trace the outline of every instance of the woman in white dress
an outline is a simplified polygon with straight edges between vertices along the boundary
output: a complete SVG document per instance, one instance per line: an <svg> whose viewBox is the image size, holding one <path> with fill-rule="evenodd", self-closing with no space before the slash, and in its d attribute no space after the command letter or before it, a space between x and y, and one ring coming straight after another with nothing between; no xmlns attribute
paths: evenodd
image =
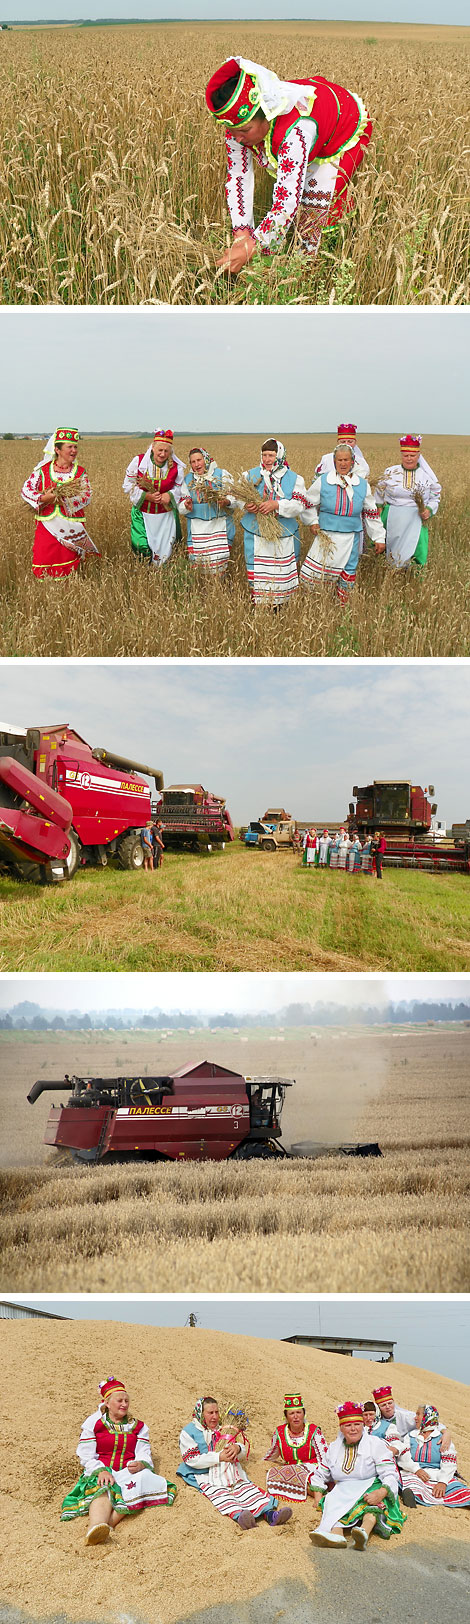
<svg viewBox="0 0 470 1624"><path fill-rule="evenodd" d="M386 533L386 555L397 569L407 568L412 564L422 569L427 562L429 542L428 522L437 513L441 495L441 487L433 471L420 453L421 435L406 434L400 437L401 462L387 468L379 480L375 492L375 498Z"/></svg>
<svg viewBox="0 0 470 1624"><path fill-rule="evenodd" d="M319 1467L318 1475L323 1480L325 1491L332 1480L334 1487L324 1496L321 1524L310 1535L314 1543L334 1548L346 1545L345 1531L350 1531L353 1542L360 1551L365 1548L373 1529L383 1538L389 1539L393 1531L400 1532L405 1519L398 1502L399 1479L392 1453L384 1441L369 1433L365 1427L362 1406L347 1400L338 1407L339 1430L336 1440L328 1447L325 1467Z"/></svg>
<svg viewBox="0 0 470 1624"><path fill-rule="evenodd" d="M160 428L155 431L153 440L145 452L134 457L126 470L123 487L131 502L131 544L134 555L139 559L158 566L169 560L175 540L179 540L182 534L178 508L181 498L184 470L184 465L173 451L173 430Z"/></svg>

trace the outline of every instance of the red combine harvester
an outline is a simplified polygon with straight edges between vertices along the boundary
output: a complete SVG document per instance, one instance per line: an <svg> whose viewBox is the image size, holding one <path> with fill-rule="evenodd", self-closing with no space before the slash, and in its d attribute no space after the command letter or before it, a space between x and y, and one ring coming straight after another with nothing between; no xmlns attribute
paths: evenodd
<svg viewBox="0 0 470 1624"><path fill-rule="evenodd" d="M50 883L72 878L80 862L104 866L112 855L122 868L139 869L144 861L139 832L151 817L151 791L141 773L153 779L159 793L163 787L162 772L99 748L92 749L68 724L53 727L22 729L0 724L0 871Z"/></svg>
<svg viewBox="0 0 470 1624"><path fill-rule="evenodd" d="M72 1150L79 1160L97 1161L114 1154L121 1158L137 1154L151 1159L194 1160L286 1156L280 1141L280 1122L286 1089L293 1081L281 1078L248 1078L206 1060L167 1076L119 1078L65 1078L65 1082L35 1082L27 1098L33 1104L44 1091L64 1092L65 1087L72 1091L66 1105L51 1106L44 1139L45 1144Z"/></svg>
<svg viewBox="0 0 470 1624"><path fill-rule="evenodd" d="M33 1105L44 1092L70 1093L66 1104L51 1106L44 1138L45 1144L70 1151L77 1161L96 1162L111 1156L123 1160L137 1156L153 1160L205 1160L286 1158L289 1154L281 1144L281 1117L287 1088L294 1086L294 1080L277 1077L245 1077L208 1060L164 1076L112 1078L66 1076L63 1082L36 1081L26 1098ZM307 1141L293 1146L290 1155L311 1157L335 1151L348 1155L381 1155L378 1144L329 1146Z"/></svg>
<svg viewBox="0 0 470 1624"><path fill-rule="evenodd" d="M162 820L165 846L175 848L197 850L203 847L210 852L215 844L224 847L226 842L234 839L233 825L224 799L205 790L202 785L171 785L163 790L162 799L158 810Z"/></svg>
<svg viewBox="0 0 470 1624"><path fill-rule="evenodd" d="M362 788L352 787L356 803L350 802L347 822L349 830L356 829L362 839L376 832L383 833L386 839L386 851L383 858L384 865L443 871L470 872L470 839L434 840L432 832L432 821L437 809L437 803L431 804L427 794L434 795L434 787L429 785L429 792L406 781L386 781L378 780Z"/></svg>

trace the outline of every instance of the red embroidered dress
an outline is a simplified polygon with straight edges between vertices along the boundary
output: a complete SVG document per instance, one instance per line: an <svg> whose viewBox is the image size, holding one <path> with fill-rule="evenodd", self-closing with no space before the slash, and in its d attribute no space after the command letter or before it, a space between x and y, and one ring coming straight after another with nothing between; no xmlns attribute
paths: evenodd
<svg viewBox="0 0 470 1624"><path fill-rule="evenodd" d="M295 1436L291 1434L287 1422L280 1426L273 1435L270 1449L265 1459L269 1460L280 1453L282 1464L275 1464L268 1469L266 1484L268 1491L290 1501L306 1500L309 1485L321 1488L323 1480L321 1470L325 1465L327 1449L326 1441L319 1427L312 1423L306 1422L302 1434Z"/></svg>
<svg viewBox="0 0 470 1624"><path fill-rule="evenodd" d="M65 1521L88 1513L92 1500L106 1494L111 1501L113 1509L120 1515L133 1514L147 1507L172 1504L176 1491L176 1487L154 1471L147 1426L139 1420L131 1420L117 1424L112 1423L106 1411L100 1407L83 1425L77 1450L82 1469L81 1477L63 1501L61 1520ZM112 1481L104 1486L97 1481L104 1468L112 1475ZM135 1459L136 1467L129 1469Z"/></svg>
<svg viewBox="0 0 470 1624"><path fill-rule="evenodd" d="M86 508L91 498L91 488L84 468L77 463L69 473L54 473L54 460L37 467L23 486L22 497L38 515L35 531L32 568L35 575L64 576L77 569L85 552L96 550L92 545L82 522ZM82 482L82 490L67 497L63 494L57 495L56 486L58 482L71 482L79 478ZM39 509L38 498L50 489L51 503Z"/></svg>

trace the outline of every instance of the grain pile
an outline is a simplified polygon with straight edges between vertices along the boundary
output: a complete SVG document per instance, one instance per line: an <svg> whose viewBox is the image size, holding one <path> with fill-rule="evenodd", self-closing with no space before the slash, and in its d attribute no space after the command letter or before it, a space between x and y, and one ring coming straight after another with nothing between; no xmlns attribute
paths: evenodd
<svg viewBox="0 0 470 1624"><path fill-rule="evenodd" d="M243 1601L294 1575L314 1591L317 1562L307 1532L319 1518L310 1504L296 1506L289 1528L271 1531L264 1523L244 1535L199 1495L181 1483L174 1507L149 1511L119 1526L112 1545L91 1550L84 1546L85 1519L66 1525L58 1522L62 1498L77 1476L74 1455L81 1422L97 1406L97 1379L113 1371L129 1381L133 1411L148 1422L156 1467L174 1481L180 1427L190 1416L195 1396L212 1390L220 1400L244 1402L250 1415L252 1439L250 1470L253 1480L264 1486L266 1469L263 1460L274 1427L282 1418L283 1391L301 1388L310 1419L318 1420L330 1440L336 1433L334 1406L345 1395L365 1399L384 1368L363 1360L346 1364L343 1357L276 1343L196 1329L162 1329L101 1322L6 1321L1 1324L8 1450L4 1462L4 1487L7 1511L2 1538L4 1561L3 1602L45 1619L64 1609L69 1617L116 1621L135 1616L150 1624L176 1624L206 1605L215 1606L229 1596ZM457 1443L460 1471L468 1476L470 1468L470 1408L468 1387L397 1363L393 1372L394 1396L407 1407L429 1397L437 1404ZM401 1539L404 1546L469 1536L470 1512L439 1509L410 1512Z"/></svg>

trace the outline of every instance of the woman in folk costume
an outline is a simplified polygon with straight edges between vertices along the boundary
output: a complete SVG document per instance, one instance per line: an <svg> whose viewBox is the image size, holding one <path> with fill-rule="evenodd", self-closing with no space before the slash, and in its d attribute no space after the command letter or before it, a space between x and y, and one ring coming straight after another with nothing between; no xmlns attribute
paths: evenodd
<svg viewBox="0 0 470 1624"><path fill-rule="evenodd" d="M321 1429L315 1424L307 1422L301 1394L286 1394L284 1401L284 1423L277 1428L273 1435L270 1448L265 1457L266 1461L276 1462L267 1470L266 1487L268 1492L278 1495L283 1499L294 1502L305 1501L308 1493L314 1496L317 1506L323 1491L323 1476L319 1475L318 1469L326 1464L327 1445Z"/></svg>
<svg viewBox="0 0 470 1624"><path fill-rule="evenodd" d="M173 430L158 428L147 451L133 458L126 471L123 487L131 502L131 541L133 552L139 559L159 565L169 560L175 539L181 538L181 526L178 509L181 499L185 467L173 451Z"/></svg>
<svg viewBox="0 0 470 1624"><path fill-rule="evenodd" d="M196 1402L191 1420L180 1434L180 1449L183 1463L177 1468L177 1473L184 1481L204 1494L222 1514L237 1522L241 1529L246 1530L254 1527L259 1519L264 1517L270 1526L277 1526L287 1521L292 1514L288 1508L278 1508L276 1498L266 1494L250 1481L242 1468L234 1481L235 1474L221 1474L229 1479L224 1483L210 1481L212 1469L233 1465L248 1457L249 1443L238 1439L222 1440L220 1412L217 1401L207 1394Z"/></svg>
<svg viewBox="0 0 470 1624"><path fill-rule="evenodd" d="M304 845L305 862L307 867L318 866L319 854L319 842L316 829L313 825L307 832Z"/></svg>
<svg viewBox="0 0 470 1624"><path fill-rule="evenodd" d="M317 253L323 226L335 224L351 205L348 194L350 178L361 162L373 128L360 96L321 77L283 82L271 70L240 57L228 58L210 79L206 91L207 107L216 121L225 127L227 155L226 196L234 234L234 243L219 264L236 275L258 250L268 254L283 245L286 234L298 214L297 224L303 250L312 255ZM254 159L275 178L271 209L255 229L253 210L254 188Z"/></svg>
<svg viewBox="0 0 470 1624"><path fill-rule="evenodd" d="M361 872L361 858L362 846L357 831L354 831L351 838L349 847L347 863L349 873L357 874Z"/></svg>
<svg viewBox="0 0 470 1624"><path fill-rule="evenodd" d="M470 1488L460 1477L457 1470L457 1460L455 1447L448 1431L440 1424L438 1411L430 1404L423 1406L421 1423L402 1440L397 1462L402 1477L403 1489L402 1499L407 1506L422 1505L470 1508Z"/></svg>
<svg viewBox="0 0 470 1624"><path fill-rule="evenodd" d="M372 874L372 840L370 835L365 841L362 847L360 863L361 861L361 872L364 874Z"/></svg>
<svg viewBox="0 0 470 1624"><path fill-rule="evenodd" d="M328 1448L322 1477L325 1490L332 1479L334 1486L324 1497L321 1523L310 1535L315 1544L334 1547L346 1545L345 1532L350 1532L357 1549L364 1549L373 1530L387 1540L393 1531L400 1532L405 1519L398 1502L399 1479L393 1456L385 1443L366 1430L361 1405L347 1401L338 1407L339 1432L336 1439Z"/></svg>
<svg viewBox="0 0 470 1624"><path fill-rule="evenodd" d="M187 516L187 542L189 558L193 565L201 564L215 573L224 574L230 558L230 549L235 536L235 524L230 512L237 504L226 488L231 483L231 477L227 470L219 468L215 460L204 447L192 448L189 454L190 472L183 483L179 511ZM215 496L214 504L206 499L208 484L214 488ZM205 488L201 489L201 480Z"/></svg>
<svg viewBox="0 0 470 1624"><path fill-rule="evenodd" d="M332 843L330 849L329 865L331 869L336 869L339 864L339 852L342 833L341 829L332 839Z"/></svg>
<svg viewBox="0 0 470 1624"><path fill-rule="evenodd" d="M98 553L82 522L85 510L91 499L91 489L87 474L78 461L79 432L76 428L57 428L46 444L41 460L23 486L21 497L37 514L33 553L33 573L38 577L67 575L76 570L84 556Z"/></svg>
<svg viewBox="0 0 470 1624"><path fill-rule="evenodd" d="M61 1520L67 1521L88 1513L87 1545L100 1544L108 1540L113 1529L123 1517L133 1515L147 1507L173 1504L177 1487L155 1473L150 1448L148 1427L142 1422L129 1416L129 1398L123 1383L113 1376L99 1383L100 1406L85 1422L81 1431L77 1452L82 1468L80 1479L63 1501Z"/></svg>
<svg viewBox="0 0 470 1624"><path fill-rule="evenodd" d="M269 439L262 445L260 463L243 474L255 485L263 499L260 505L261 514L276 513L279 517L280 538L274 541L261 537L256 507L248 501L240 517L244 535L244 549L247 574L253 603L268 602L277 607L284 603L298 587L298 563L300 555L298 520L308 510L304 479L289 468L283 443L275 439Z"/></svg>
<svg viewBox="0 0 470 1624"><path fill-rule="evenodd" d="M337 868L343 871L346 871L348 859L348 855L351 843L348 831L342 826L340 833L338 852L338 859Z"/></svg>
<svg viewBox="0 0 470 1624"><path fill-rule="evenodd" d="M422 569L427 562L429 542L428 521L437 513L441 495L441 487L435 474L420 453L421 435L405 434L400 437L401 462L386 469L376 486L375 497L385 527L387 555L396 568L406 568L412 563Z"/></svg>
<svg viewBox="0 0 470 1624"><path fill-rule="evenodd" d="M385 550L385 532L367 480L355 470L353 449L344 443L334 450L332 470L317 476L306 494L312 511L305 521L312 530L315 538L302 565L300 579L304 585L311 586L322 580L336 584L336 591L339 601L345 604L355 583L363 524L378 554ZM330 538L330 550L325 552L325 543L319 535L320 529Z"/></svg>
<svg viewBox="0 0 470 1624"><path fill-rule="evenodd" d="M329 866L330 860L331 848L333 844L333 840L326 827L319 837L318 848L319 846L319 866Z"/></svg>

